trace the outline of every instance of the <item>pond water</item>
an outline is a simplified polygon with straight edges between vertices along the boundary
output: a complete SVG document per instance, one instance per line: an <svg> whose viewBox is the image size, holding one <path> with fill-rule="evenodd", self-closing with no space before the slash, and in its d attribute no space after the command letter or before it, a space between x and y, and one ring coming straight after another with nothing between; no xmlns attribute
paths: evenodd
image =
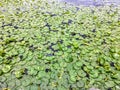
<svg viewBox="0 0 120 90"><path fill-rule="evenodd" d="M88 6L92 5L96 6L109 5L113 4L114 5L120 5L120 0L57 0L61 2L65 2L75 5L83 5Z"/></svg>

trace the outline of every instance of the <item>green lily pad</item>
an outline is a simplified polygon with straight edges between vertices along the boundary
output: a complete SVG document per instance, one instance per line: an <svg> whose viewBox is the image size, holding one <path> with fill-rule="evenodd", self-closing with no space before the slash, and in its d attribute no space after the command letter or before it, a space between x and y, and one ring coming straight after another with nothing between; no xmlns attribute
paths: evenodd
<svg viewBox="0 0 120 90"><path fill-rule="evenodd" d="M46 77L47 74L43 71L39 71L38 76L37 74L38 79L40 79L44 77Z"/></svg>
<svg viewBox="0 0 120 90"><path fill-rule="evenodd" d="M116 53L114 53L113 56L115 59L119 59L120 57L120 55Z"/></svg>
<svg viewBox="0 0 120 90"><path fill-rule="evenodd" d="M85 77L86 75L86 73L82 70L81 70L77 72L80 77Z"/></svg>
<svg viewBox="0 0 120 90"><path fill-rule="evenodd" d="M119 80L120 80L120 73L119 72L113 75L112 74L112 78Z"/></svg>
<svg viewBox="0 0 120 90"><path fill-rule="evenodd" d="M76 64L74 64L74 69L79 70L81 68L77 66L76 65Z"/></svg>
<svg viewBox="0 0 120 90"><path fill-rule="evenodd" d="M66 90L66 88L62 86L57 88L59 89L57 90Z"/></svg>
<svg viewBox="0 0 120 90"><path fill-rule="evenodd" d="M7 87L7 83L4 82L3 85L1 82L0 84L2 88L6 88Z"/></svg>
<svg viewBox="0 0 120 90"><path fill-rule="evenodd" d="M20 86L22 84L20 80L16 80L16 86Z"/></svg>
<svg viewBox="0 0 120 90"><path fill-rule="evenodd" d="M23 54L25 52L24 48L20 48L19 51L20 54Z"/></svg>
<svg viewBox="0 0 120 90"><path fill-rule="evenodd" d="M39 80L34 80L35 85L36 84L39 84L43 81Z"/></svg>
<svg viewBox="0 0 120 90"><path fill-rule="evenodd" d="M60 67L58 63L55 63L53 66L54 69L58 69Z"/></svg>
<svg viewBox="0 0 120 90"><path fill-rule="evenodd" d="M76 78L73 74L71 77L70 75L70 79L72 82L76 82Z"/></svg>
<svg viewBox="0 0 120 90"><path fill-rule="evenodd" d="M31 85L29 90L38 90L40 88L36 85Z"/></svg>
<svg viewBox="0 0 120 90"><path fill-rule="evenodd" d="M70 57L64 60L68 63L69 63L73 61L73 57L71 56L67 56Z"/></svg>
<svg viewBox="0 0 120 90"><path fill-rule="evenodd" d="M31 80L27 79L29 80L24 80L22 84L22 85L26 87L27 86L31 85Z"/></svg>
<svg viewBox="0 0 120 90"><path fill-rule="evenodd" d="M13 88L16 86L15 82L16 81L12 80L8 82L8 87Z"/></svg>
<svg viewBox="0 0 120 90"><path fill-rule="evenodd" d="M5 82L7 78L5 77L0 77L0 81L3 82Z"/></svg>
<svg viewBox="0 0 120 90"><path fill-rule="evenodd" d="M99 76L99 72L95 70L93 70L90 72L90 76L93 78L97 78Z"/></svg>
<svg viewBox="0 0 120 90"><path fill-rule="evenodd" d="M108 87L114 87L115 85L114 81L108 81L104 83L106 84L105 85Z"/></svg>
<svg viewBox="0 0 120 90"><path fill-rule="evenodd" d="M16 78L18 78L18 79L22 77L22 73L20 71L16 71L15 74Z"/></svg>
<svg viewBox="0 0 120 90"><path fill-rule="evenodd" d="M79 61L80 62L76 62L76 66L80 67L81 65L82 67L83 63Z"/></svg>
<svg viewBox="0 0 120 90"><path fill-rule="evenodd" d="M11 70L11 66L9 65L5 65L2 69L3 72L6 73L10 71Z"/></svg>
<svg viewBox="0 0 120 90"><path fill-rule="evenodd" d="M77 86L81 88L84 87L85 84L84 81L81 80L77 82Z"/></svg>
<svg viewBox="0 0 120 90"><path fill-rule="evenodd" d="M28 69L28 74L31 75L37 75L38 71L33 68L32 67L29 71Z"/></svg>

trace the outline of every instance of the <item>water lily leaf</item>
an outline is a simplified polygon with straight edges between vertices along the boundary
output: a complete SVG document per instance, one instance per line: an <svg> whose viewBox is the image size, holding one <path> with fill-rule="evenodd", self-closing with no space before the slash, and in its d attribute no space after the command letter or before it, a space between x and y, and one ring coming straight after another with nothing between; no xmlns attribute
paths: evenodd
<svg viewBox="0 0 120 90"><path fill-rule="evenodd" d="M99 76L99 72L95 70L94 70L90 72L91 74L89 75L93 78L97 78Z"/></svg>
<svg viewBox="0 0 120 90"><path fill-rule="evenodd" d="M61 63L60 61L60 67L66 67L67 65L67 63L62 61Z"/></svg>
<svg viewBox="0 0 120 90"><path fill-rule="evenodd" d="M70 57L64 60L68 63L69 63L73 61L73 57L71 56L67 56Z"/></svg>
<svg viewBox="0 0 120 90"><path fill-rule="evenodd" d="M63 51L63 49L60 43L58 43L59 50Z"/></svg>
<svg viewBox="0 0 120 90"><path fill-rule="evenodd" d="M105 85L108 87L114 87L115 84L114 81L107 81L109 82L105 82Z"/></svg>
<svg viewBox="0 0 120 90"><path fill-rule="evenodd" d="M26 61L27 60L29 61L33 59L33 55L29 55L27 56L27 55L23 57L26 57Z"/></svg>
<svg viewBox="0 0 120 90"><path fill-rule="evenodd" d="M74 82L76 82L76 78L73 74L71 77L70 75L70 80Z"/></svg>
<svg viewBox="0 0 120 90"><path fill-rule="evenodd" d="M20 48L19 51L20 54L23 54L25 52L24 48Z"/></svg>
<svg viewBox="0 0 120 90"><path fill-rule="evenodd" d="M31 85L29 90L38 90L38 86L36 85L32 85L32 87Z"/></svg>
<svg viewBox="0 0 120 90"><path fill-rule="evenodd" d="M90 70L91 70L95 69L91 66L88 66L86 67Z"/></svg>
<svg viewBox="0 0 120 90"><path fill-rule="evenodd" d="M0 77L0 81L3 82L5 82L7 78L5 77Z"/></svg>
<svg viewBox="0 0 120 90"><path fill-rule="evenodd" d="M35 80L34 83L36 84L40 84L42 82L39 80Z"/></svg>
<svg viewBox="0 0 120 90"><path fill-rule="evenodd" d="M29 80L24 80L22 84L23 86L27 86L31 84L31 80L27 79Z"/></svg>
<svg viewBox="0 0 120 90"><path fill-rule="evenodd" d="M16 78L21 78L22 77L22 73L20 71L16 71L15 74Z"/></svg>
<svg viewBox="0 0 120 90"><path fill-rule="evenodd" d="M43 55L41 53L38 55L38 59L42 59Z"/></svg>
<svg viewBox="0 0 120 90"><path fill-rule="evenodd" d="M8 83L8 87L12 88L16 86L14 80L13 80Z"/></svg>
<svg viewBox="0 0 120 90"><path fill-rule="evenodd" d="M43 71L39 71L38 75L36 76L40 79L44 77L46 77L46 73Z"/></svg>
<svg viewBox="0 0 120 90"><path fill-rule="evenodd" d="M85 83L84 85L84 81L81 80L77 82L77 86L81 88L84 87Z"/></svg>
<svg viewBox="0 0 120 90"><path fill-rule="evenodd" d="M31 75L37 75L38 71L33 68L32 67L29 71L28 69L28 74Z"/></svg>
<svg viewBox="0 0 120 90"><path fill-rule="evenodd" d="M80 77L85 77L86 75L86 73L82 70L81 70L77 72Z"/></svg>
<svg viewBox="0 0 120 90"><path fill-rule="evenodd" d="M59 89L57 90L66 90L66 88L62 86L57 88Z"/></svg>
<svg viewBox="0 0 120 90"><path fill-rule="evenodd" d="M30 86L27 86L23 89L27 90L30 90Z"/></svg>
<svg viewBox="0 0 120 90"><path fill-rule="evenodd" d="M105 62L105 60L103 59L102 60L101 58L100 63L102 66Z"/></svg>
<svg viewBox="0 0 120 90"><path fill-rule="evenodd" d="M84 64L83 63L79 61L80 62L76 62L76 66L80 67Z"/></svg>
<svg viewBox="0 0 120 90"><path fill-rule="evenodd" d="M22 84L20 80L16 80L16 86L20 86Z"/></svg>
<svg viewBox="0 0 120 90"><path fill-rule="evenodd" d="M119 59L120 57L120 55L116 53L114 53L113 56L115 59Z"/></svg>
<svg viewBox="0 0 120 90"><path fill-rule="evenodd" d="M58 69L59 68L59 64L55 63L53 66L54 69Z"/></svg>
<svg viewBox="0 0 120 90"><path fill-rule="evenodd" d="M79 46L78 42L73 42L73 45L76 50Z"/></svg>
<svg viewBox="0 0 120 90"><path fill-rule="evenodd" d="M120 73L119 72L113 75L112 74L112 78L119 80L120 80Z"/></svg>
<svg viewBox="0 0 120 90"><path fill-rule="evenodd" d="M5 65L2 69L3 72L6 73L10 71L11 70L11 66L9 65Z"/></svg>
<svg viewBox="0 0 120 90"><path fill-rule="evenodd" d="M79 70L81 68L77 66L76 65L76 64L74 64L74 69Z"/></svg>
<svg viewBox="0 0 120 90"><path fill-rule="evenodd" d="M7 83L3 82L5 83L0 83L0 84L2 88L6 88L7 87Z"/></svg>

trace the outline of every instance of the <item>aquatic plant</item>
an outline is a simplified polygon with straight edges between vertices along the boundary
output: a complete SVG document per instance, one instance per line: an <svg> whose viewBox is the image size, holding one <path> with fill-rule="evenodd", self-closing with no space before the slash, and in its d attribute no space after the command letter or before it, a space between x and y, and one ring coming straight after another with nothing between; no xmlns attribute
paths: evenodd
<svg viewBox="0 0 120 90"><path fill-rule="evenodd" d="M92 87L98 88L102 90L113 89L119 90L120 88L120 43L120 17L119 19L120 14L119 7L108 6L100 7L76 7L80 9L79 10L74 7L69 6L63 7L65 5L59 5L55 3L46 3L38 0L38 2L33 0L30 2L22 0L16 1L14 2L11 0L8 1L4 0L0 4L1 8L0 13L0 88L4 88L14 90L86 90ZM25 7L26 2L28 6Z"/></svg>

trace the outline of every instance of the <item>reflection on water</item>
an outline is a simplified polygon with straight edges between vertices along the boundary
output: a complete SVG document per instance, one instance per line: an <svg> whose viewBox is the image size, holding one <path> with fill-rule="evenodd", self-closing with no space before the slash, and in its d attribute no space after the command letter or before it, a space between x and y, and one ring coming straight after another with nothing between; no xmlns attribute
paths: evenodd
<svg viewBox="0 0 120 90"><path fill-rule="evenodd" d="M120 6L120 0L60 0L58 1L65 2L77 5L92 5L96 6L107 5L112 5L110 4L118 5L119 4Z"/></svg>

